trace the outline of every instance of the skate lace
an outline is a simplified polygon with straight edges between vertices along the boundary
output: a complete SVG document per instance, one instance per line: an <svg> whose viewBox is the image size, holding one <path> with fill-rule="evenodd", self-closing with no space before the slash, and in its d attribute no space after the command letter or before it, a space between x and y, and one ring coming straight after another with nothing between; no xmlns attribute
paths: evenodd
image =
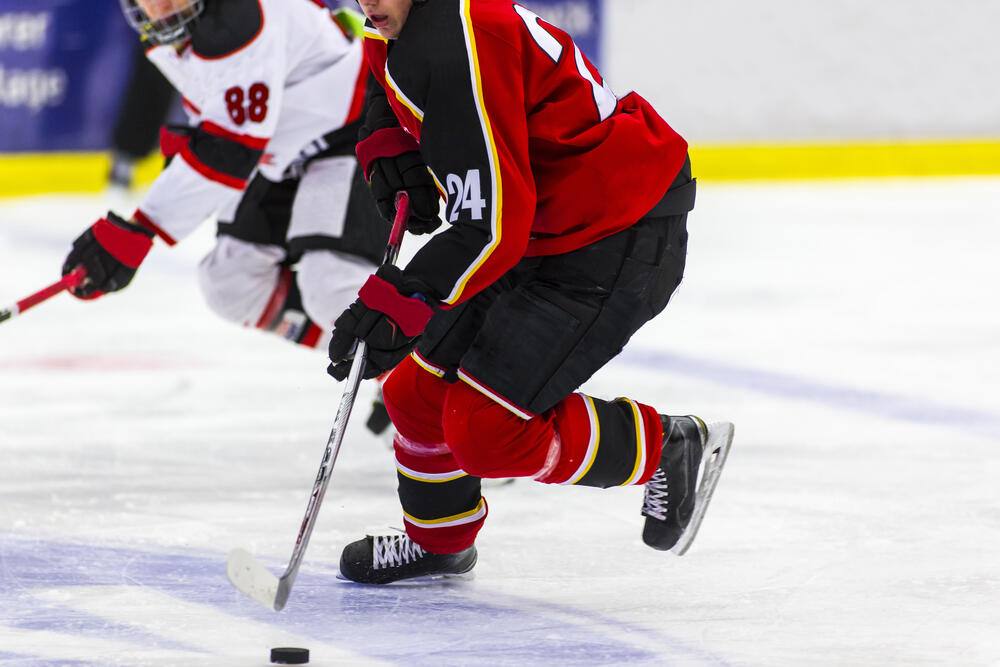
<svg viewBox="0 0 1000 667"><path fill-rule="evenodd" d="M658 469L650 480L645 485L642 514L655 518L662 521L665 520L668 512L668 491L666 474L662 469Z"/></svg>
<svg viewBox="0 0 1000 667"><path fill-rule="evenodd" d="M405 535L393 535L389 536L377 536L373 538L373 568L378 569L399 566L415 562L424 556L426 552Z"/></svg>

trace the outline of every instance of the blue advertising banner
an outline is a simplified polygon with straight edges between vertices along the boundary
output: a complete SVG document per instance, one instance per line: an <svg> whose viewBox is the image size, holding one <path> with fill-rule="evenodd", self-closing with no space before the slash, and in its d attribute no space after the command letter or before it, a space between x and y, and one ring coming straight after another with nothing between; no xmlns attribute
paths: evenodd
<svg viewBox="0 0 1000 667"><path fill-rule="evenodd" d="M601 29L603 0L516 0L522 5L534 12L544 19L571 34L583 52L599 67L601 63ZM328 5L358 9L357 3L353 0L325 0Z"/></svg>
<svg viewBox="0 0 1000 667"><path fill-rule="evenodd" d="M601 67L601 32L603 0L519 0L519 3L536 13L542 18L571 34L579 47L596 66Z"/></svg>
<svg viewBox="0 0 1000 667"><path fill-rule="evenodd" d="M0 5L0 152L95 151L107 149L123 91L130 73L131 58L137 39L122 17L118 0L1 0ZM600 64L602 0L525 0L521 3L574 36L582 50L596 63ZM358 7L353 1L328 0L328 4Z"/></svg>
<svg viewBox="0 0 1000 667"><path fill-rule="evenodd" d="M3 0L0 10L0 152L62 150L90 150L105 148L117 109L121 89L129 72L130 56L137 38L124 21L117 0Z"/></svg>

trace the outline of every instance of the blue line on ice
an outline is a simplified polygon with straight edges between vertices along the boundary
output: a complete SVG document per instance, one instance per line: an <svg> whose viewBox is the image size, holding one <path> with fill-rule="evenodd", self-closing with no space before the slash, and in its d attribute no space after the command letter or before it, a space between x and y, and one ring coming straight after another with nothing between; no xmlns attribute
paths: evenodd
<svg viewBox="0 0 1000 667"><path fill-rule="evenodd" d="M409 665L467 664L510 665L546 663L565 665L616 664L659 664L679 659L687 664L724 664L723 660L663 635L592 612L477 590L476 585L445 584L379 587L364 587L337 582L333 573L308 569L300 575L293 598L284 612L278 615L240 596L229 585L224 574L224 558L218 555L152 551L102 545L65 543L8 535L0 537L0 608L30 611L4 621L9 627L51 631L137 642L142 646L168 649L185 648L172 641L123 626L112 626L71 607L24 597L32 592L78 586L124 586L149 587L190 603L205 605L231 615L268 623L301 635L336 644L360 654ZM646 636L659 648L656 654L620 639L623 635Z"/></svg>
<svg viewBox="0 0 1000 667"><path fill-rule="evenodd" d="M911 397L829 384L814 380L715 361L710 361L648 348L625 349L619 358L623 363L646 370L666 371L689 376L723 385L789 399L812 402L823 405L916 424L947 427L982 436L1000 439L1000 415Z"/></svg>

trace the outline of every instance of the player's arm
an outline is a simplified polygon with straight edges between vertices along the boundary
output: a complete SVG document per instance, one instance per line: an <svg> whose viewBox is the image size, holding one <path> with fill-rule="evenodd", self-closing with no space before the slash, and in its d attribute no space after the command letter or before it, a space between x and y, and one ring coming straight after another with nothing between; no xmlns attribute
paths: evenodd
<svg viewBox="0 0 1000 667"><path fill-rule="evenodd" d="M389 221L394 220L396 192L407 191L411 202L411 216L408 230L416 234L432 233L440 226L440 197L432 177L421 154L417 142L401 126L388 101L386 91L374 76L370 76L367 84L363 124L359 131L357 155L365 177L382 217Z"/></svg>
<svg viewBox="0 0 1000 667"><path fill-rule="evenodd" d="M250 128L255 134L237 132L232 128L233 124L203 116L199 124L190 128L173 128L163 132L163 150L170 163L153 184L133 216L135 223L153 232L170 246L192 233L201 223L234 197L240 197L265 153L270 134L263 128Z"/></svg>
<svg viewBox="0 0 1000 667"><path fill-rule="evenodd" d="M421 152L447 192L446 219L452 227L430 239L403 270L384 266L364 285L356 302L336 322L330 345L331 373L340 380L348 374L355 339L364 339L368 345L367 377L391 369L408 354L437 307L446 308L465 301L501 277L522 258L527 245L535 207L535 193L528 155L528 140L519 57L515 49L485 33L469 47L458 30L452 44L442 43L431 64L431 82L425 109L416 109L422 117Z"/></svg>
<svg viewBox="0 0 1000 667"><path fill-rule="evenodd" d="M112 212L89 228L76 241L64 264L64 274L81 265L87 270L87 280L72 292L80 298L92 298L127 287L157 236L170 246L189 235L205 220L242 193L261 159L276 128L284 86L283 49L275 49L272 58L255 58L253 50L247 49L237 58L225 58L213 65L219 85L215 93L210 95L197 124L181 133L164 134L164 153L173 158L151 187L140 206L128 221Z"/></svg>
<svg viewBox="0 0 1000 667"><path fill-rule="evenodd" d="M524 256L535 211L536 198L528 151L528 136L520 55L516 49L488 32L469 28L470 39L466 41L459 32L443 43L433 62L421 137L422 152L447 197L445 219L452 227L430 240L409 263L404 273L408 285L418 285L423 294L446 308L465 301L501 277Z"/></svg>
<svg viewBox="0 0 1000 667"><path fill-rule="evenodd" d="M401 129L399 122L389 104L385 90L373 75L369 75L366 86L363 116L363 122L359 132L359 141L363 141L379 130L390 129Z"/></svg>

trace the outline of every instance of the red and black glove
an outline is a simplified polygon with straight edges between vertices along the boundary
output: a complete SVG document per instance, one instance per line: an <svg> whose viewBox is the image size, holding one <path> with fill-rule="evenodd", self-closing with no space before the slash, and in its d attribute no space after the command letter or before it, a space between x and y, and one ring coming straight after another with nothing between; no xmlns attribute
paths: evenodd
<svg viewBox="0 0 1000 667"><path fill-rule="evenodd" d="M87 276L82 284L70 290L73 295L82 299L95 299L106 293L121 290L130 283L137 269L152 247L153 232L129 223L110 211L106 218L100 219L75 240L62 268L62 275L67 275L79 266L84 266Z"/></svg>
<svg viewBox="0 0 1000 667"><path fill-rule="evenodd" d="M358 299L337 318L329 347L330 365L327 372L339 381L348 377L358 338L367 343L367 361L363 377L368 380L394 368L410 353L434 313L434 309L418 296L408 296L406 280L398 267L386 264L361 287Z"/></svg>
<svg viewBox="0 0 1000 667"><path fill-rule="evenodd" d="M431 233L440 226L440 198L433 179L419 151L419 144L399 126L377 130L357 144L356 151L359 162L381 215L388 221L393 222L396 211L395 204L396 194L401 191L409 193L411 210L407 231L417 235Z"/></svg>

